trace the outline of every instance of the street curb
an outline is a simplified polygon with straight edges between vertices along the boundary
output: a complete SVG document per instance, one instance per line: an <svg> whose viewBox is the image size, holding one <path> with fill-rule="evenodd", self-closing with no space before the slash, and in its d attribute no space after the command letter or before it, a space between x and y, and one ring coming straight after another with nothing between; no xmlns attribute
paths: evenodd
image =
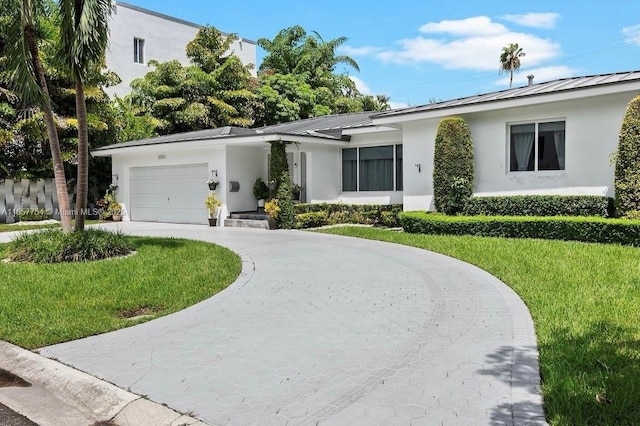
<svg viewBox="0 0 640 426"><path fill-rule="evenodd" d="M177 412L163 405L150 401L107 382L48 358L0 340L0 368L43 388L53 396L76 409L90 418L94 418L99 422L111 421L116 425L140 426L185 424L207 426L203 422ZM28 418L32 418L28 412L20 412Z"/></svg>

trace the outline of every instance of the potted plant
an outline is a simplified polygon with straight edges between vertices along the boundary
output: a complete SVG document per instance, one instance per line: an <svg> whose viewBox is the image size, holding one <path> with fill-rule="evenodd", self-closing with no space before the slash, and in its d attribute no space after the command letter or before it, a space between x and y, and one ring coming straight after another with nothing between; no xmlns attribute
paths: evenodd
<svg viewBox="0 0 640 426"><path fill-rule="evenodd" d="M291 188L292 188L292 192L293 198L295 201L300 201L300 199L302 188L301 186L297 184L293 184Z"/></svg>
<svg viewBox="0 0 640 426"><path fill-rule="evenodd" d="M216 190L217 186L218 186L219 182L212 179L208 179L207 182L206 182L209 187L210 190Z"/></svg>
<svg viewBox="0 0 640 426"><path fill-rule="evenodd" d="M221 206L221 202L217 199L216 195L212 193L212 194L208 195L205 201L205 205L208 211L209 215L209 226L217 226L217 212L219 207Z"/></svg>
<svg viewBox="0 0 640 426"><path fill-rule="evenodd" d="M279 200L275 198L270 200L265 203L265 211L269 216L268 222L270 229L277 229L277 218L279 213L281 209L279 205Z"/></svg>
<svg viewBox="0 0 640 426"><path fill-rule="evenodd" d="M117 222L122 220L122 208L120 204L116 202L114 202L109 205L109 209L111 213L112 219L112 220Z"/></svg>
<svg viewBox="0 0 640 426"><path fill-rule="evenodd" d="M261 178L257 178L254 184L253 191L254 196L258 203L258 208L263 208L265 205L265 201L269 195L269 189L265 182Z"/></svg>

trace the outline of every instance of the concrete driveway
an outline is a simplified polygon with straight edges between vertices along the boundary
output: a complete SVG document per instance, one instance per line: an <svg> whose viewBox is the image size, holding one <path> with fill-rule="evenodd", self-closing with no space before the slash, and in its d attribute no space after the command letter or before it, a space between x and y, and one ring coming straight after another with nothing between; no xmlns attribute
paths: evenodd
<svg viewBox="0 0 640 426"><path fill-rule="evenodd" d="M243 271L236 282L218 295L180 312L138 326L41 349L41 353L182 412L188 412L207 423L218 425L353 425L544 424L535 334L529 312L514 292L496 278L471 265L427 251L386 243L297 231L278 231L127 222L109 226L136 235L168 236L209 241L229 248L242 255ZM180 285L181 276L175 275L175 285Z"/></svg>

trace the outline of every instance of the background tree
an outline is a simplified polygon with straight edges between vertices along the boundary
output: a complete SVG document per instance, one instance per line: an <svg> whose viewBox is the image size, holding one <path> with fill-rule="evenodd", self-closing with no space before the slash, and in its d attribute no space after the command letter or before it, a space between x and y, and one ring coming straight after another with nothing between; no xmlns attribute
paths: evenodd
<svg viewBox="0 0 640 426"><path fill-rule="evenodd" d="M156 68L143 77L132 82L131 104L140 108L140 114L149 114L161 122L157 133L166 134L226 126L229 125L247 127L253 124L253 112L255 104L255 80L250 73L250 67L242 64L238 57L229 53L228 48L237 37L233 35L225 37L214 27L203 27L187 47L187 55L194 65L184 67L178 60L161 63L149 61Z"/></svg>
<svg viewBox="0 0 640 426"><path fill-rule="evenodd" d="M326 42L316 31L309 35L301 26L294 26L280 31L272 40L260 38L257 42L267 53L259 69L259 86L257 94L259 108L256 113L256 125L268 125L323 115L385 109L389 108L388 98L380 95L374 96L361 94L347 73L338 73L336 69L340 64L359 71L358 63L350 57L336 54L336 49L348 40L344 36ZM298 106L298 100L303 101Z"/></svg>
<svg viewBox="0 0 640 426"><path fill-rule="evenodd" d="M617 152L614 178L615 196L617 207L620 214L630 217L640 218L640 96L636 96L628 105L623 121L620 132Z"/></svg>
<svg viewBox="0 0 640 426"><path fill-rule="evenodd" d="M76 213L75 230L80 231L84 229L86 213L88 190L88 150L89 146L86 98L84 82L92 66L104 60L104 56L108 41L108 22L112 10L111 0L60 0L59 4L61 24L58 58L65 66L75 85L75 92L78 139L78 165L76 199Z"/></svg>
<svg viewBox="0 0 640 426"><path fill-rule="evenodd" d="M474 170L473 145L469 128L463 118L451 117L442 119L437 131L435 142L433 177L434 199L436 210L448 214L456 214L461 212L467 199L473 194L474 180Z"/></svg>
<svg viewBox="0 0 640 426"><path fill-rule="evenodd" d="M509 87L512 87L513 76L514 72L520 69L521 63L520 58L524 57L525 53L522 48L521 49L517 43L512 43L507 46L503 48L500 57L500 68L499 73L501 74L505 72L508 72L510 76L510 80Z"/></svg>

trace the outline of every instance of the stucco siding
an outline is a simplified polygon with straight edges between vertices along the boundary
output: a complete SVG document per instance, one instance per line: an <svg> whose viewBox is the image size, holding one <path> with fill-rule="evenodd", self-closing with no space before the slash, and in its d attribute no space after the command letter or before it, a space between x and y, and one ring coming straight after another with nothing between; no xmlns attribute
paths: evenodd
<svg viewBox="0 0 640 426"><path fill-rule="evenodd" d="M226 201L228 212L255 211L257 208L257 201L253 194L253 185L258 177L265 179L267 175L267 162L268 144L264 148L248 147L228 146L226 152L226 171L225 180L220 180L222 188L219 192L226 192ZM230 182L239 182L239 189L237 192L230 192Z"/></svg>
<svg viewBox="0 0 640 426"><path fill-rule="evenodd" d="M110 41L106 56L107 67L119 76L123 83L106 89L108 94L122 96L130 92L130 81L142 77L154 68L146 66L151 59L161 62L177 59L184 65L188 65L189 61L186 56L185 47L196 35L200 27L194 24L168 19L132 8L127 5L117 4L114 9L110 25ZM256 45L252 42L240 39L233 43L231 50L245 64L256 64ZM133 42L134 38L144 39L144 58L143 63L134 63ZM255 67L253 71L255 76Z"/></svg>
<svg viewBox="0 0 640 426"><path fill-rule="evenodd" d="M211 170L217 170L218 174L217 180L223 183L226 177L225 153L226 147L222 145L215 145L207 148L189 149L183 149L179 150L169 146L161 147L151 147L145 150L126 154L113 154L112 159L112 181L118 185L117 200L124 205L125 213L123 219L129 221L128 209L131 204L130 184L131 168L138 167L178 166L182 165L207 163L208 167L208 174L202 176L202 186L206 189L206 182L211 176ZM225 191L221 191L219 186L216 194L223 204L222 217L226 217L227 211ZM206 223L207 212L202 198L202 211L203 223Z"/></svg>

